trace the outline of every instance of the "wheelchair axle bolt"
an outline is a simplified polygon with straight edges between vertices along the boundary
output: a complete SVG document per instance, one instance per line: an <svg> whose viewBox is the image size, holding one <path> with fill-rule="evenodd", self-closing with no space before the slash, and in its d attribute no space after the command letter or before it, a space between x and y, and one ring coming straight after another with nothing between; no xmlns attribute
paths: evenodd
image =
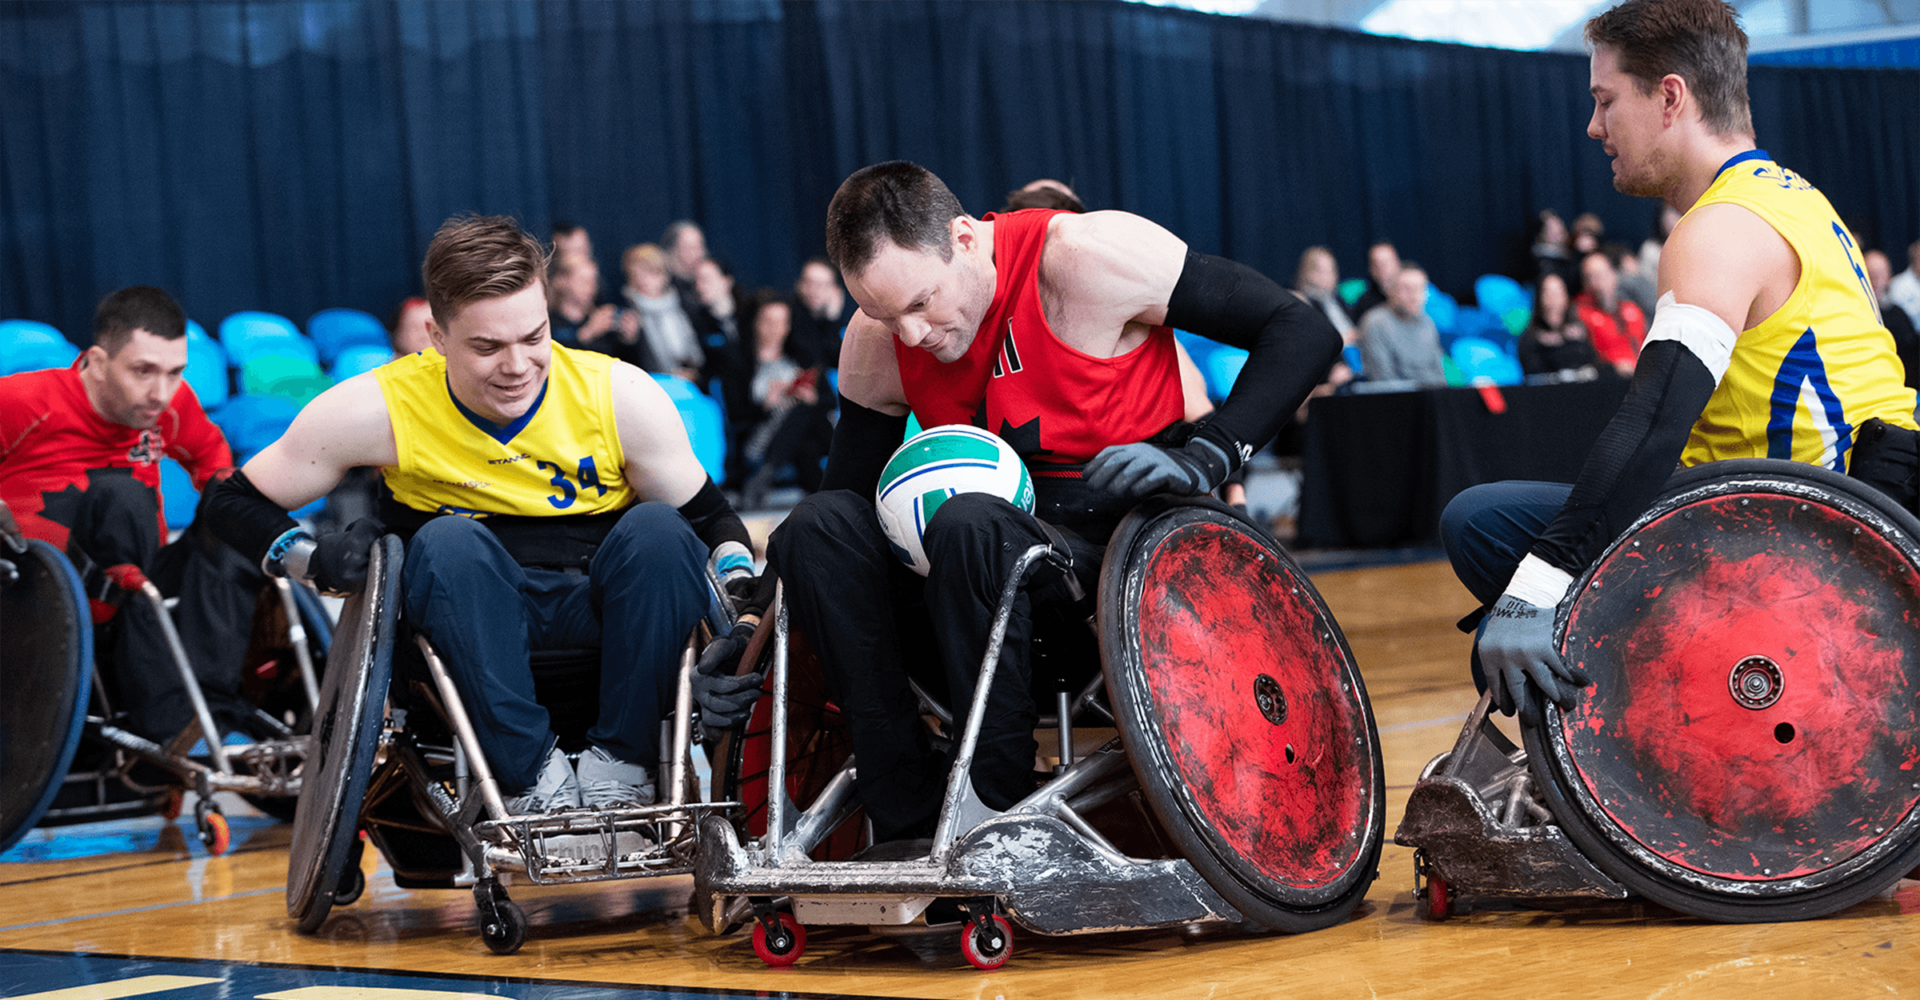
<svg viewBox="0 0 1920 1000"><path fill-rule="evenodd" d="M1263 673L1257 676L1254 685L1254 692L1257 708L1270 723L1279 725L1285 722L1288 712L1288 706L1283 692L1277 681L1269 675Z"/></svg>
<svg viewBox="0 0 1920 1000"><path fill-rule="evenodd" d="M1766 656L1752 655L1739 660L1730 671L1728 682L1730 694L1738 704L1751 710L1760 710L1771 706L1778 701L1784 690L1784 676L1779 666Z"/></svg>

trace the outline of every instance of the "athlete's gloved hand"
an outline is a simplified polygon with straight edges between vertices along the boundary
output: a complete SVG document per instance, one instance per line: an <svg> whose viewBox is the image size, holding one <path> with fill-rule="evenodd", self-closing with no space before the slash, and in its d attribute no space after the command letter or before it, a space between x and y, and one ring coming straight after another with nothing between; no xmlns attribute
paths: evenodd
<svg viewBox="0 0 1920 1000"><path fill-rule="evenodd" d="M703 725L710 731L735 728L746 722L759 695L764 676L760 673L736 675L737 665L755 630L754 623L742 621L728 635L717 638L706 646L695 667L692 679L692 695L700 708Z"/></svg>
<svg viewBox="0 0 1920 1000"><path fill-rule="evenodd" d="M0 544L17 554L24 554L27 550L27 541L5 501L0 501Z"/></svg>
<svg viewBox="0 0 1920 1000"><path fill-rule="evenodd" d="M1228 457L1216 444L1196 436L1180 448L1170 448L1144 442L1106 447L1085 467L1082 478L1095 488L1131 499L1139 499L1158 493L1192 496L1211 492L1232 471Z"/></svg>
<svg viewBox="0 0 1920 1000"><path fill-rule="evenodd" d="M1564 663L1553 644L1553 609L1538 607L1508 593L1500 598L1489 613L1475 646L1494 702L1505 715L1530 714L1533 706L1529 682L1538 687L1543 696L1564 710L1573 708L1576 689L1592 684L1583 672Z"/></svg>
<svg viewBox="0 0 1920 1000"><path fill-rule="evenodd" d="M320 592L334 596L343 596L360 592L365 585L371 547L386 533L382 522L369 518L361 518L351 523L345 531L328 533L318 540L309 565L312 583Z"/></svg>
<svg viewBox="0 0 1920 1000"><path fill-rule="evenodd" d="M744 607L744 603L755 595L759 585L759 578L753 573L753 558L751 552L740 542L729 540L722 543L713 550L710 559L713 569L736 612Z"/></svg>

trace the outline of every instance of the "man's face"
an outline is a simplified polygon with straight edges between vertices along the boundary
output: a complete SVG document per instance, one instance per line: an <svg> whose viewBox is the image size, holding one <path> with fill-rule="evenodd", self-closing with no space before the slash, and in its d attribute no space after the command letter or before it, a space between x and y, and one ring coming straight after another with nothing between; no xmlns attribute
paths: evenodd
<svg viewBox="0 0 1920 1000"><path fill-rule="evenodd" d="M1405 318L1417 315L1423 311L1427 295L1428 283L1427 276L1417 270L1401 270L1394 278L1391 288L1392 307Z"/></svg>
<svg viewBox="0 0 1920 1000"><path fill-rule="evenodd" d="M1337 267L1331 254L1317 253L1312 257L1307 270L1307 279L1316 290L1327 291L1334 289L1338 282Z"/></svg>
<svg viewBox="0 0 1920 1000"><path fill-rule="evenodd" d="M907 249L888 241L862 273L846 275L848 290L865 314L883 324L903 345L928 351L945 364L965 356L994 295L994 274L992 262L977 259L983 256L969 229L965 238L955 238L953 260L943 262L935 252Z"/></svg>
<svg viewBox="0 0 1920 1000"><path fill-rule="evenodd" d="M726 274L719 265L708 259L698 265L694 272L696 293L703 302L712 303L731 295L734 287L734 280Z"/></svg>
<svg viewBox="0 0 1920 1000"><path fill-rule="evenodd" d="M598 292L598 268L591 258L576 257L569 260L567 265L556 278L563 296L572 304L590 306Z"/></svg>
<svg viewBox="0 0 1920 1000"><path fill-rule="evenodd" d="M541 391L552 356L545 288L538 281L521 290L509 295L473 301L460 308L443 330L437 324L432 329L434 346L446 356L448 384L459 401L492 422L505 426L526 413Z"/></svg>
<svg viewBox="0 0 1920 1000"><path fill-rule="evenodd" d="M814 261L804 267L797 286L798 295L808 310L818 316L826 316L837 309L840 290L833 269Z"/></svg>
<svg viewBox="0 0 1920 1000"><path fill-rule="evenodd" d="M553 246L556 256L576 256L592 259L593 251L588 232L583 228L577 228L567 233L555 236Z"/></svg>
<svg viewBox="0 0 1920 1000"><path fill-rule="evenodd" d="M430 348L432 344L429 328L431 317L431 308L422 302L407 306L402 310L392 337L393 347L397 355L411 354Z"/></svg>
<svg viewBox="0 0 1920 1000"><path fill-rule="evenodd" d="M1877 250L1869 250L1865 256L1865 268L1876 297L1884 299L1892 275L1891 262L1885 254Z"/></svg>
<svg viewBox="0 0 1920 1000"><path fill-rule="evenodd" d="M118 352L110 357L104 348L96 346L88 348L83 374L95 409L103 419L133 428L148 429L155 427L181 384L188 355L186 338L165 339L140 328L134 330Z"/></svg>
<svg viewBox="0 0 1920 1000"><path fill-rule="evenodd" d="M756 314L754 320L755 345L762 350L770 352L783 345L791 330L791 317L790 308L785 302L774 300L763 304Z"/></svg>
<svg viewBox="0 0 1920 1000"><path fill-rule="evenodd" d="M1650 94L1642 94L1635 79L1619 70L1617 52L1609 46L1596 47L1590 62L1590 89L1596 106L1586 134L1602 142L1605 153L1612 158L1614 185L1619 192L1638 197L1663 196L1671 185L1674 158L1666 145L1667 134L1663 90L1656 86Z"/></svg>
<svg viewBox="0 0 1920 1000"><path fill-rule="evenodd" d="M1617 273L1607 258L1599 254L1593 254L1584 259L1581 266L1584 287L1603 306L1610 308L1614 302L1617 288Z"/></svg>
<svg viewBox="0 0 1920 1000"><path fill-rule="evenodd" d="M1383 290L1391 288L1395 278L1401 270L1400 259L1394 247L1385 245L1378 245L1369 249L1368 260L1369 273Z"/></svg>
<svg viewBox="0 0 1920 1000"><path fill-rule="evenodd" d="M681 230L671 250L675 270L679 273L691 275L698 263L707 257L707 250L703 233L697 227L689 226Z"/></svg>

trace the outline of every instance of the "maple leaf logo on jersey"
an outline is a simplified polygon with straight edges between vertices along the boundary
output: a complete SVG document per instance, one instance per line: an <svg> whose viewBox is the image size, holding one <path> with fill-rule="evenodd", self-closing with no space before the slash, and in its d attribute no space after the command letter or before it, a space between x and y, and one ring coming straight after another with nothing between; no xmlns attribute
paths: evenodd
<svg viewBox="0 0 1920 1000"><path fill-rule="evenodd" d="M150 464L158 461L162 450L151 430L143 430L137 443L127 452L127 461L137 464Z"/></svg>
<svg viewBox="0 0 1920 1000"><path fill-rule="evenodd" d="M1041 439L1040 418L1037 414L1034 418L1018 426L1013 425L1004 417L998 435L1010 445L1017 454L1025 458L1052 453L1051 449L1042 446Z"/></svg>

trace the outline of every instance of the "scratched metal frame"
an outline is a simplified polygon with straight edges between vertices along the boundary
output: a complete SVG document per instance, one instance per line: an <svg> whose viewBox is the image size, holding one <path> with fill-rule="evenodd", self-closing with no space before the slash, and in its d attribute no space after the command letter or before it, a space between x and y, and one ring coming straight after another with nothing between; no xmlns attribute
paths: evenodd
<svg viewBox="0 0 1920 1000"><path fill-rule="evenodd" d="M1720 877L1683 866L1655 852L1626 831L1588 791L1569 747L1567 724L1560 712L1548 711L1542 724L1523 726L1528 758L1553 813L1562 819L1567 832L1595 864L1633 890L1682 911L1726 921L1801 919L1833 912L1885 889L1920 860L1920 806L1910 803L1903 817L1867 846L1837 864L1793 878ZM1686 473L1585 572L1556 613L1556 642L1564 649L1577 604L1616 554L1638 545L1648 529L1669 516L1719 499L1778 497L1790 504L1821 506L1871 532L1911 569L1920 565L1920 522L1862 483L1804 464L1769 459L1715 463ZM1910 622L1920 616L1920 608L1900 611ZM1835 628L1854 629L1853 622L1840 622ZM1749 651L1727 651L1736 660Z"/></svg>

